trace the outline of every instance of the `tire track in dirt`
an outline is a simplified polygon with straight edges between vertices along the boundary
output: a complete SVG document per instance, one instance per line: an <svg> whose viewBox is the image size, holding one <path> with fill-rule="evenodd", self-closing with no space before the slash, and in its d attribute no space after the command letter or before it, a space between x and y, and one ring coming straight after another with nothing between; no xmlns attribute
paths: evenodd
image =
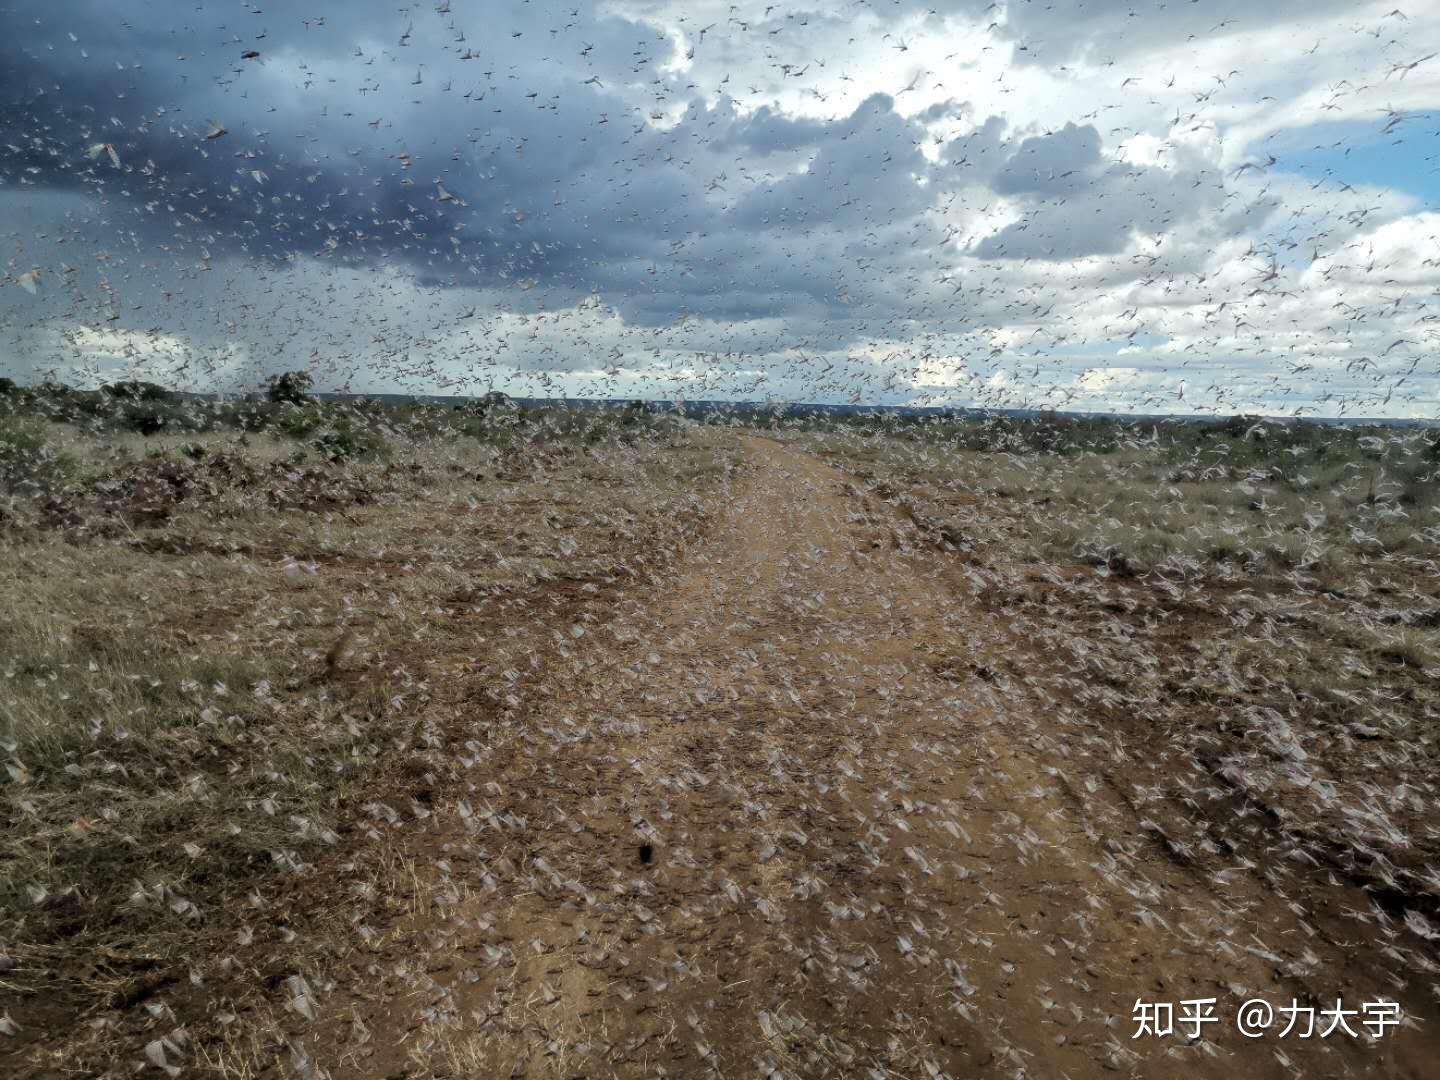
<svg viewBox="0 0 1440 1080"><path fill-rule="evenodd" d="M1393 1035L1385 1042L1243 1040L1232 1027L1239 994L1286 1001L1299 983L1262 943L1299 925L1243 873L1212 884L1086 815L1101 804L1047 747L1043 716L1016 714L1017 699L956 654L997 646L950 584L942 555L890 546L895 526L857 498L837 469L767 439L744 438L749 470L715 529L651 602L623 606L604 629L591 628L547 680L519 731L489 755L477 791L438 802L434 825L415 839L415 908L367 949L373 993L334 992L319 1023L295 1045L334 1076L1102 1076L1424 1076L1433 1046L1426 1031ZM1198 1040L1131 1040L1133 1000L1178 1000L1218 996L1218 1022ZM1351 980L1324 941L1316 942L1304 983L1350 997Z"/></svg>

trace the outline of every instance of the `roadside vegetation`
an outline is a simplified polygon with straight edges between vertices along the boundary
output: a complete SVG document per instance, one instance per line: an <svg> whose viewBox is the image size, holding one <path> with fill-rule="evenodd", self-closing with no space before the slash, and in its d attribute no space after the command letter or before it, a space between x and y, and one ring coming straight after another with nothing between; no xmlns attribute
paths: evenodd
<svg viewBox="0 0 1440 1080"><path fill-rule="evenodd" d="M453 768L466 724L531 672L497 645L549 648L545 619L532 625L523 612L557 613L652 573L703 528L707 503L735 466L727 453L660 417L520 408L498 398L463 409L296 400L218 403L179 399L143 385L93 393L8 387L0 406L0 838L0 987L85 1007L143 1000L156 977L217 932L261 880L304 872L343 841L421 812L436 773ZM493 690L486 702L460 701L449 674L480 671Z"/></svg>
<svg viewBox="0 0 1440 1080"><path fill-rule="evenodd" d="M1129 423L1124 421L996 418L972 422L893 418L785 426L820 452L884 474L886 483L913 481L908 502L943 525L947 499L982 499L1016 517L1016 541L1031 559L1087 561L1124 574L1163 569L1186 573L1303 570L1316 574L1349 573L1351 560L1433 555L1440 531L1440 427L1338 426L1238 417L1226 420Z"/></svg>
<svg viewBox="0 0 1440 1080"><path fill-rule="evenodd" d="M1094 425L1001 419L966 425L843 423L784 436L848 471L858 498L880 498L914 527L894 534L894 545L938 547L952 554L950 577L994 621L1004 645L971 659L974 667L1013 695L1018 715L1044 716L1064 733L1053 751L1069 762L1076 799L1110 800L1142 817L1174 862L1193 867L1203 857L1258 862L1276 886L1295 890L1307 865L1366 888L1374 906L1361 920L1407 923L1425 938L1440 915L1440 842L1433 826L1440 745L1440 431L1433 427L1343 427L1237 418L1230 421Z"/></svg>

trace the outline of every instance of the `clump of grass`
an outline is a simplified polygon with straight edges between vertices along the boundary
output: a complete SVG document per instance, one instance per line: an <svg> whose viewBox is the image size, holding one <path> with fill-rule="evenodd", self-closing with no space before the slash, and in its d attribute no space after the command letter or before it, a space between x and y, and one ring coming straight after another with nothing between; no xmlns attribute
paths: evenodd
<svg viewBox="0 0 1440 1080"><path fill-rule="evenodd" d="M49 494L63 487L75 474L74 458L55 449L50 443L47 427L43 422L12 417L0 417L0 495L37 496Z"/></svg>
<svg viewBox="0 0 1440 1080"><path fill-rule="evenodd" d="M307 746L281 722L289 712L278 696L290 662L226 637L206 640L172 631L187 624L167 568L130 549L108 548L81 552L49 544L8 562L0 584L7 605L0 617L0 734L9 778L3 786L7 824L0 863L0 911L10 913L2 932L30 938L135 906L128 897L137 883L162 882L174 896L203 899L191 888L218 869L264 866L278 853L313 848L318 836L298 836L292 815L322 821L334 787L317 783L323 771L354 749L327 737ZM161 904L126 929L153 923L160 930L186 924L189 908Z"/></svg>
<svg viewBox="0 0 1440 1080"><path fill-rule="evenodd" d="M310 444L325 459L332 462L341 462L359 459L388 458L392 452L389 443L377 426L358 417L341 413L315 435Z"/></svg>
<svg viewBox="0 0 1440 1080"><path fill-rule="evenodd" d="M1410 627L1385 627L1372 630L1372 640L1367 653L1378 662L1400 665L1421 672L1440 669L1440 634L1435 631Z"/></svg>

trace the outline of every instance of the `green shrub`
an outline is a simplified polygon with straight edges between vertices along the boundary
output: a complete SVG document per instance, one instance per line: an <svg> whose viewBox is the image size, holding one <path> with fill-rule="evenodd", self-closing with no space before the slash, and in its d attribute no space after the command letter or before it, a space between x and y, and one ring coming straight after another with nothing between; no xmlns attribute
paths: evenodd
<svg viewBox="0 0 1440 1080"><path fill-rule="evenodd" d="M171 426L171 418L164 410L151 407L141 407L126 411L120 421L122 427L148 437L161 433Z"/></svg>
<svg viewBox="0 0 1440 1080"><path fill-rule="evenodd" d="M455 411L466 417L481 418L494 409L514 408L514 403L508 395L497 391L490 391L481 397L453 406Z"/></svg>
<svg viewBox="0 0 1440 1080"><path fill-rule="evenodd" d="M129 401L166 401L170 399L170 392L158 384L137 380L123 380L102 386L102 391L112 397Z"/></svg>
<svg viewBox="0 0 1440 1080"><path fill-rule="evenodd" d="M359 458L385 457L389 455L389 445L381 433L373 427L346 415L341 415L312 439L310 445L329 461L336 462Z"/></svg>
<svg viewBox="0 0 1440 1080"><path fill-rule="evenodd" d="M309 438L322 428L325 417L319 407L299 407L290 405L271 417L274 426L281 433L289 437L300 439Z"/></svg>
<svg viewBox="0 0 1440 1080"><path fill-rule="evenodd" d="M305 404L311 400L310 391L313 385L313 378L309 372L301 370L282 373L271 377L268 381L266 390L268 398L271 402L278 403Z"/></svg>
<svg viewBox="0 0 1440 1080"><path fill-rule="evenodd" d="M64 486L74 471L74 460L49 446L44 425L40 423L0 419L0 492L32 496L48 494Z"/></svg>

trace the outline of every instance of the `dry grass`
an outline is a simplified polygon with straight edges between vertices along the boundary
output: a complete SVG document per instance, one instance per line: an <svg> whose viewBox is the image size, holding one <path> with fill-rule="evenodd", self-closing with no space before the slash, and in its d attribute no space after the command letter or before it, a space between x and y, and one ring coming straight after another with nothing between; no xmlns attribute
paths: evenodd
<svg viewBox="0 0 1440 1080"><path fill-rule="evenodd" d="M1440 540L1440 466L1416 467L1428 446L1418 435L1398 436L1391 466L1346 459L1294 469L1279 478L1264 469L1236 470L1202 462L1180 466L1159 449L1065 456L976 452L898 440L830 434L798 436L799 444L879 479L888 495L902 494L935 523L944 524L957 514L1012 520L1008 533L1034 561L1124 562L1130 570L1195 570L1197 564L1235 562L1275 571L1298 569L1341 575L1357 561L1405 557L1417 568L1433 567ZM1401 479L1416 471L1429 480Z"/></svg>
<svg viewBox="0 0 1440 1080"><path fill-rule="evenodd" d="M332 469L375 493L366 503L277 511L264 493L241 484L193 493L157 521L126 521L116 534L42 527L7 534L0 572L0 739L5 830L0 846L0 953L12 957L5 984L15 991L60 990L106 1001L134 991L148 966L181 954L217 923L215 907L263 877L300 872L357 829L374 831L357 808L381 774L421 778L456 703L446 697L444 673L485 666L501 607L517 610L556 586L590 588L640 572L651 542L671 543L699 518L700 499L732 466L711 440L675 437L637 445L508 453L462 439L419 444L389 462ZM196 442L261 464L284 459L288 447L278 440L212 435L140 442L139 435L98 442L70 430L54 437L92 479L136 460L177 460L177 446Z"/></svg>
<svg viewBox="0 0 1440 1080"><path fill-rule="evenodd" d="M868 491L906 509L920 538L955 549L957 579L1008 631L996 669L1013 677L1073 740L1062 750L1082 776L1105 777L1125 762L1113 781L1121 791L1143 793L1147 814L1171 807L1168 833L1196 851L1224 850L1259 819L1276 827L1264 850L1283 852L1299 865L1319 863L1369 887L1385 910L1440 912L1440 837L1432 822L1440 760L1440 479L1417 468L1403 486L1349 459L1311 470L1304 484L1254 471L1182 478L1160 449L1063 457L970 452L880 438L833 435L797 438L862 479ZM1426 444L1403 434L1390 459Z"/></svg>
<svg viewBox="0 0 1440 1080"><path fill-rule="evenodd" d="M294 458L297 448L296 440L275 435L216 431L199 433L159 434L146 437L134 432L112 431L97 436L73 424L49 424L49 441L59 452L67 454L77 462L84 471L94 474L104 474L128 462L136 462L159 456L178 456L184 447L198 446L212 452L227 450L242 451L248 459L257 462L277 462Z"/></svg>

